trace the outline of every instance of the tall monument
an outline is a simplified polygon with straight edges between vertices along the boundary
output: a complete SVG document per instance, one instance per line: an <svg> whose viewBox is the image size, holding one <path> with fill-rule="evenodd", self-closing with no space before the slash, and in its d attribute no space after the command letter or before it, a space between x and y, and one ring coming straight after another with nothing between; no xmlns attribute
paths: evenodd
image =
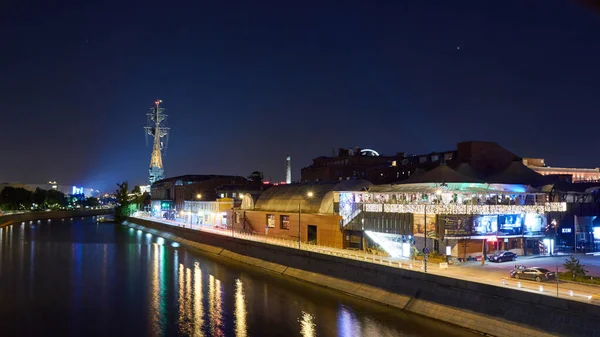
<svg viewBox="0 0 600 337"><path fill-rule="evenodd" d="M289 154L288 154L286 158L286 184L290 184L292 180L291 177L292 177L291 168L291 158Z"/></svg>
<svg viewBox="0 0 600 337"><path fill-rule="evenodd" d="M151 186L155 182L164 178L164 169L162 159L162 151L166 150L168 143L169 127L166 127L166 119L168 115L164 114L164 110L160 105L162 100L155 100L155 106L150 109L150 113L147 114L148 119L146 129L146 137L149 135L153 137L153 146L149 169L149 182ZM165 141L163 143L163 137Z"/></svg>

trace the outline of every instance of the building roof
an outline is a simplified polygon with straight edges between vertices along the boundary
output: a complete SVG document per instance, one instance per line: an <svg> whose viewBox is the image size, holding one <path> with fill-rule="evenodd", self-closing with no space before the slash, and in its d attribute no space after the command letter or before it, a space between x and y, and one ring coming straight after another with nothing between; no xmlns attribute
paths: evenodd
<svg viewBox="0 0 600 337"><path fill-rule="evenodd" d="M477 178L460 173L446 165L440 165L440 166L425 172L414 174L409 178L398 182L397 184L404 184L427 183L483 183L485 182Z"/></svg>
<svg viewBox="0 0 600 337"><path fill-rule="evenodd" d="M310 182L286 185L282 185L274 186L264 191L255 204L255 209L260 210L278 212L292 212L297 213L299 205L301 205L301 211L305 213L326 214L333 214L334 191L357 191L372 186L370 182L363 180L345 180L343 181L321 182ZM308 192L312 192L312 197L308 197Z"/></svg>
<svg viewBox="0 0 600 337"><path fill-rule="evenodd" d="M183 182L197 182L204 181L212 179L229 179L227 178L236 179L246 179L245 177L229 175L216 175L211 174L207 175L185 175L166 178L160 180L155 182L154 184L160 183L171 182L179 180Z"/></svg>
<svg viewBox="0 0 600 337"><path fill-rule="evenodd" d="M522 161L513 161L506 169L501 172L486 178L487 183L517 184L521 184L538 186L543 184L545 181L544 177L540 174L531 169L522 163Z"/></svg>

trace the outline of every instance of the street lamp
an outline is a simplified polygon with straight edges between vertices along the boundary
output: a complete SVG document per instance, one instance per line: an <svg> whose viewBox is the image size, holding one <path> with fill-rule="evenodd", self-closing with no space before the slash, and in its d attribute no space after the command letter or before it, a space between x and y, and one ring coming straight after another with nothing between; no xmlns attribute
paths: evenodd
<svg viewBox="0 0 600 337"><path fill-rule="evenodd" d="M298 249L302 248L301 247L301 203L303 199L299 199L298 208ZM312 191L310 191L307 193L307 197L310 198L314 195Z"/></svg>
<svg viewBox="0 0 600 337"><path fill-rule="evenodd" d="M196 196L196 199L201 199L202 198L202 194L198 193Z"/></svg>

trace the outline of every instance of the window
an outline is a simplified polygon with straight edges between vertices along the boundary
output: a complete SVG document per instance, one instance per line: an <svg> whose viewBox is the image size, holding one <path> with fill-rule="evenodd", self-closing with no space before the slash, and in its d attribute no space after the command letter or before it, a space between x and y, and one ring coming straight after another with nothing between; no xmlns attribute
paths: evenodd
<svg viewBox="0 0 600 337"><path fill-rule="evenodd" d="M236 192L233 192L232 195L233 198L237 197L236 196Z"/></svg>
<svg viewBox="0 0 600 337"><path fill-rule="evenodd" d="M223 194L222 192L220 195L221 198L224 198L225 196L224 192Z"/></svg>
<svg viewBox="0 0 600 337"><path fill-rule="evenodd" d="M439 156L437 155L432 155L431 159L433 162L437 162L439 160Z"/></svg>
<svg viewBox="0 0 600 337"><path fill-rule="evenodd" d="M290 229L290 219L289 215L281 215L281 229L288 230Z"/></svg>
<svg viewBox="0 0 600 337"><path fill-rule="evenodd" d="M448 161L448 160L452 160L453 154L451 153L445 153L444 155L444 159Z"/></svg>
<svg viewBox="0 0 600 337"><path fill-rule="evenodd" d="M267 224L268 228L274 228L275 226L275 215L273 214L267 214Z"/></svg>
<svg viewBox="0 0 600 337"><path fill-rule="evenodd" d="M419 162L422 163L428 162L427 161L427 157L423 156L419 158Z"/></svg>

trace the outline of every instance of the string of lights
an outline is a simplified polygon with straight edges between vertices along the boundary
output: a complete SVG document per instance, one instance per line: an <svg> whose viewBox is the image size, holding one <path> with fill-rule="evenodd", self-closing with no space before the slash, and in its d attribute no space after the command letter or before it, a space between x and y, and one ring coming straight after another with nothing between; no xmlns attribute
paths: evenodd
<svg viewBox="0 0 600 337"><path fill-rule="evenodd" d="M543 214L547 212L566 212L566 202L550 202L548 203L533 205L459 205L455 204L447 205L434 204L430 205L420 204L373 204L375 203L365 204L365 212L371 212L400 213L425 213L425 206L428 214L516 214L531 213Z"/></svg>

